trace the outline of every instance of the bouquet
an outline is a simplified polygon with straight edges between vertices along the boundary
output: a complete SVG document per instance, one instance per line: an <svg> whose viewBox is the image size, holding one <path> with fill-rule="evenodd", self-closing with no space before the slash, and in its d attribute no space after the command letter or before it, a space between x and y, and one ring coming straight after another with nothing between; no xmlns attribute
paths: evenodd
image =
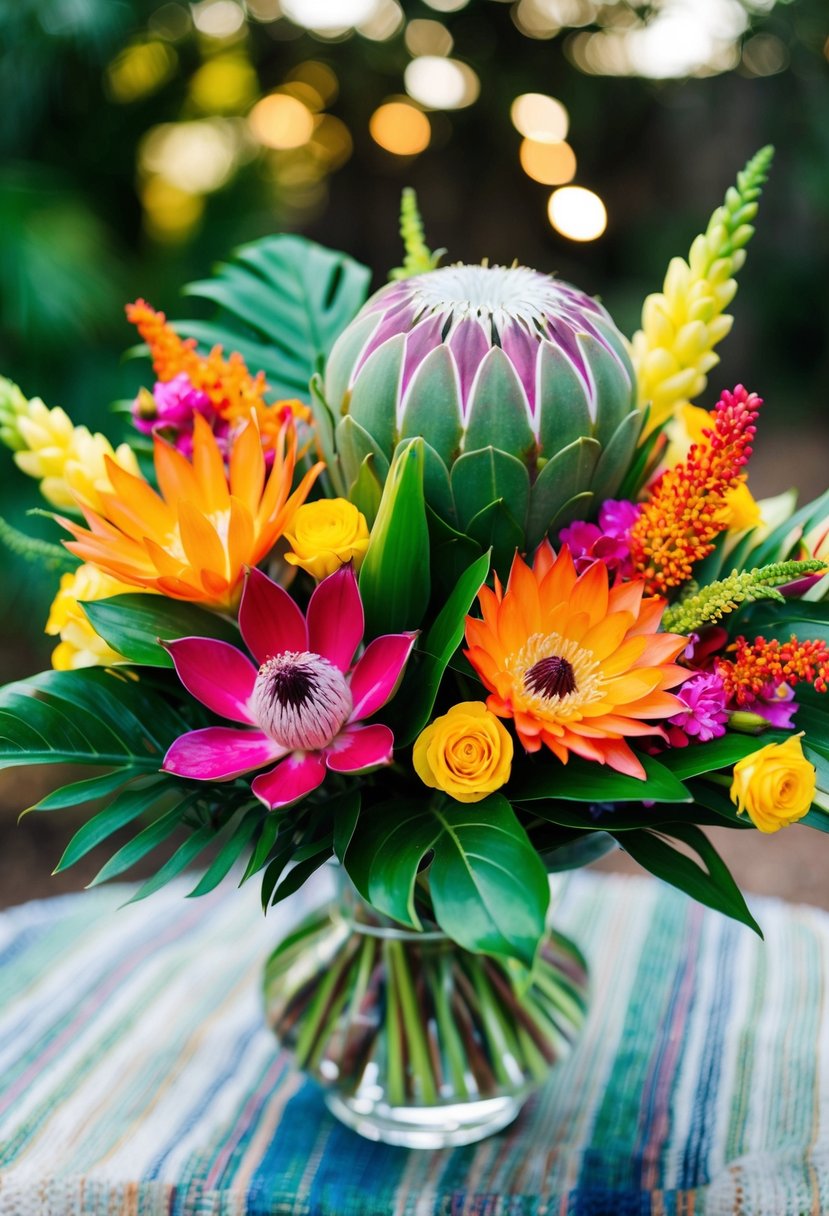
<svg viewBox="0 0 829 1216"><path fill-rule="evenodd" d="M654 875L759 931L740 891L700 825L774 832L796 822L829 831L829 715L819 706L829 678L827 579L829 495L796 509L794 493L757 503L746 476L762 400L740 384L707 408L696 405L715 366L771 150L753 158L684 259L672 260L661 292L646 298L640 330L628 342L602 305L576 288L527 267L445 265L428 249L413 194L403 194L404 265L365 303L369 272L349 258L290 235L250 243L189 292L207 303L211 318L170 323L142 299L127 307L154 370L131 406L132 439L118 448L4 381L0 435L52 506L62 548L3 531L16 548L64 570L46 627L58 639L51 670L0 690L0 764L86 764L94 774L47 794L33 811L95 805L58 864L63 870L121 830L130 833L93 881L116 878L166 844L165 859L131 897L140 900L186 870L195 895L257 876L264 910L287 897L333 856L346 882L341 908L316 913L278 947L265 973L269 1017L300 1063L328 1087L333 1110L361 1131L398 1143L462 1143L505 1123L576 1033L586 1002L585 961L549 918L549 873L581 865L617 844Z"/></svg>

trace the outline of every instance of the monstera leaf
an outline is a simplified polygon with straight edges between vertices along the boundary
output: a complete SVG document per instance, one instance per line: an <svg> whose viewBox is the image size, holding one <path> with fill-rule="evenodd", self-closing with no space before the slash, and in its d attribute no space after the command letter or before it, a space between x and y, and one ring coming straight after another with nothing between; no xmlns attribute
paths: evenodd
<svg viewBox="0 0 829 1216"><path fill-rule="evenodd" d="M274 235L240 247L228 262L220 264L212 278L190 284L185 293L212 302L218 308L210 321L185 320L174 323L178 332L195 338L207 349L217 344L241 354L252 373L263 370L275 398L307 397L309 382L337 338L366 299L371 271L351 258L295 235Z"/></svg>

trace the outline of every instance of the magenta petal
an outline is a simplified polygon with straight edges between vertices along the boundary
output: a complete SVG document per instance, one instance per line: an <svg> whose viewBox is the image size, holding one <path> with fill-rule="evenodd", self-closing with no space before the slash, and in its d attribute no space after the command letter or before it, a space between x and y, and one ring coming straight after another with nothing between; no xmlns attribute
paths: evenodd
<svg viewBox="0 0 829 1216"><path fill-rule="evenodd" d="M327 659L345 673L349 668L364 631L364 617L362 604L353 567L348 563L324 579L312 594L307 611L308 635L308 646L311 651Z"/></svg>
<svg viewBox="0 0 829 1216"><path fill-rule="evenodd" d="M345 773L358 772L381 765L389 763L391 759L394 739L392 732L387 726L380 724L346 728L334 741L326 752L326 764L331 771Z"/></svg>
<svg viewBox="0 0 829 1216"><path fill-rule="evenodd" d="M462 404L466 413L466 405L475 376L481 363L492 345L482 325L475 319L465 318L456 325L449 338L449 345L455 358L460 378Z"/></svg>
<svg viewBox="0 0 829 1216"><path fill-rule="evenodd" d="M516 321L504 326L501 331L501 342L502 348L515 368L525 392L529 405L530 416L535 417L537 396L536 379L540 346L540 337Z"/></svg>
<svg viewBox="0 0 829 1216"><path fill-rule="evenodd" d="M305 621L300 610L288 593L255 567L248 572L239 609L239 625L244 640L259 665L271 657L286 651L304 652L308 647Z"/></svg>
<svg viewBox="0 0 829 1216"><path fill-rule="evenodd" d="M415 641L416 632L397 635L384 635L372 641L356 664L350 680L353 707L350 722L369 717L382 707L394 694Z"/></svg>
<svg viewBox="0 0 829 1216"><path fill-rule="evenodd" d="M439 316L433 317L429 316L417 323L409 332L407 336L402 377L399 394L401 400L415 372L429 353L442 343L443 318Z"/></svg>
<svg viewBox="0 0 829 1216"><path fill-rule="evenodd" d="M256 668L237 648L223 641L198 637L188 637L166 644L181 682L196 699L222 717L248 724L255 724L249 704L257 674Z"/></svg>
<svg viewBox="0 0 829 1216"><path fill-rule="evenodd" d="M209 727L180 736L170 747L165 757L162 770L179 776L200 780L228 780L261 767L284 756L287 750L260 731L235 729L224 727Z"/></svg>
<svg viewBox="0 0 829 1216"><path fill-rule="evenodd" d="M297 801L318 787L323 782L325 775L325 767L320 753L314 752L307 753L295 752L269 772L260 775L252 782L252 793L270 809L274 809L287 806Z"/></svg>

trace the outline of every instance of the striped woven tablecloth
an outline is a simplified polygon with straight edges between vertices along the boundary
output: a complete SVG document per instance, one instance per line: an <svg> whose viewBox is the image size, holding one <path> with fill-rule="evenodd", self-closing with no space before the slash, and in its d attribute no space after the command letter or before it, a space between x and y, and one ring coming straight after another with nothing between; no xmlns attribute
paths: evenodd
<svg viewBox="0 0 829 1216"><path fill-rule="evenodd" d="M557 922L584 947L593 967L594 999L586 1031L572 1059L558 1069L511 1129L477 1146L437 1152L411 1152L369 1143L333 1122L313 1084L303 1082L263 1027L258 984L263 958L299 904L262 919L253 886L186 902L175 885L144 903L117 910L130 889L115 887L28 905L0 915L0 1215L5 1216L467 1216L591 1216L662 1213L786 1216L829 1213L829 1063L825 985L829 960L829 916L759 898L752 903L768 939L763 946L749 931L700 908L654 880L575 874L557 887Z"/></svg>

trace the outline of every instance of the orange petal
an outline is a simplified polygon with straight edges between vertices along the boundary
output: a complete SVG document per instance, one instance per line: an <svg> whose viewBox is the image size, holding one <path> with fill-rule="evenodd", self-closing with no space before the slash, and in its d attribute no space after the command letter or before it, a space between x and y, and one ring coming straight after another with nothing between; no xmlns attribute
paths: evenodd
<svg viewBox="0 0 829 1216"><path fill-rule="evenodd" d="M247 507L241 500L231 496L227 541L229 574L234 583L240 575L244 566L250 562L255 545L255 536L253 519Z"/></svg>
<svg viewBox="0 0 829 1216"><path fill-rule="evenodd" d="M588 612L591 625L603 619L607 615L609 595L607 568L602 562L597 561L577 578L570 599L571 612Z"/></svg>
<svg viewBox="0 0 829 1216"><path fill-rule="evenodd" d="M230 472L230 494L244 503L253 518L256 514L261 500L265 482L265 463L257 428L252 424L248 424L235 436L231 446L229 466ZM282 466L281 451L274 456L274 469Z"/></svg>
<svg viewBox="0 0 829 1216"><path fill-rule="evenodd" d="M183 499L196 503L200 502L199 487L191 465L179 451L158 436L154 438L154 463L157 481L162 494L167 503L174 506Z"/></svg>
<svg viewBox="0 0 829 1216"><path fill-rule="evenodd" d="M638 616L644 591L644 583L641 579L632 582L617 584L610 589L609 596L609 611L630 611L634 617Z"/></svg>
<svg viewBox="0 0 829 1216"><path fill-rule="evenodd" d="M555 552L549 540L545 538L538 547L536 551L533 563L533 570L536 580L539 584L554 565L556 558Z"/></svg>
<svg viewBox="0 0 829 1216"><path fill-rule="evenodd" d="M605 677L609 678L619 675L635 666L637 661L646 647L647 639L640 637L625 640L602 661L602 673Z"/></svg>
<svg viewBox="0 0 829 1216"><path fill-rule="evenodd" d="M102 495L103 501L109 506L114 497L127 509L143 521L142 534L151 532L162 536L172 529L174 522L173 514L169 507L143 477L136 476L123 469L108 456L104 456L108 479L113 489L113 495L107 494Z"/></svg>
<svg viewBox="0 0 829 1216"><path fill-rule="evenodd" d="M659 670L645 669L634 669L622 675L609 680L602 689L603 697L619 706L630 702L638 701L659 687L661 677Z"/></svg>
<svg viewBox="0 0 829 1216"><path fill-rule="evenodd" d="M203 511L211 513L229 509L229 495L223 459L211 427L201 415L196 415L194 422L193 447L193 471L200 488L200 506Z"/></svg>
<svg viewBox="0 0 829 1216"><path fill-rule="evenodd" d="M642 602L638 615L638 619L630 631L631 636L644 633L655 633L658 628L665 606L665 601L660 598L653 598Z"/></svg>
<svg viewBox="0 0 829 1216"><path fill-rule="evenodd" d="M634 620L629 612L616 612L611 614L590 629L584 636L581 641L582 646L593 653L596 659L603 662L617 650L625 639Z"/></svg>
<svg viewBox="0 0 829 1216"><path fill-rule="evenodd" d="M209 569L222 574L226 573L227 562L226 551L213 525L194 505L184 499L178 506L179 524L182 546L193 570Z"/></svg>
<svg viewBox="0 0 829 1216"><path fill-rule="evenodd" d="M631 702L623 706L623 711L626 716L639 719L660 719L670 717L687 707L675 695L657 689L638 701Z"/></svg>

